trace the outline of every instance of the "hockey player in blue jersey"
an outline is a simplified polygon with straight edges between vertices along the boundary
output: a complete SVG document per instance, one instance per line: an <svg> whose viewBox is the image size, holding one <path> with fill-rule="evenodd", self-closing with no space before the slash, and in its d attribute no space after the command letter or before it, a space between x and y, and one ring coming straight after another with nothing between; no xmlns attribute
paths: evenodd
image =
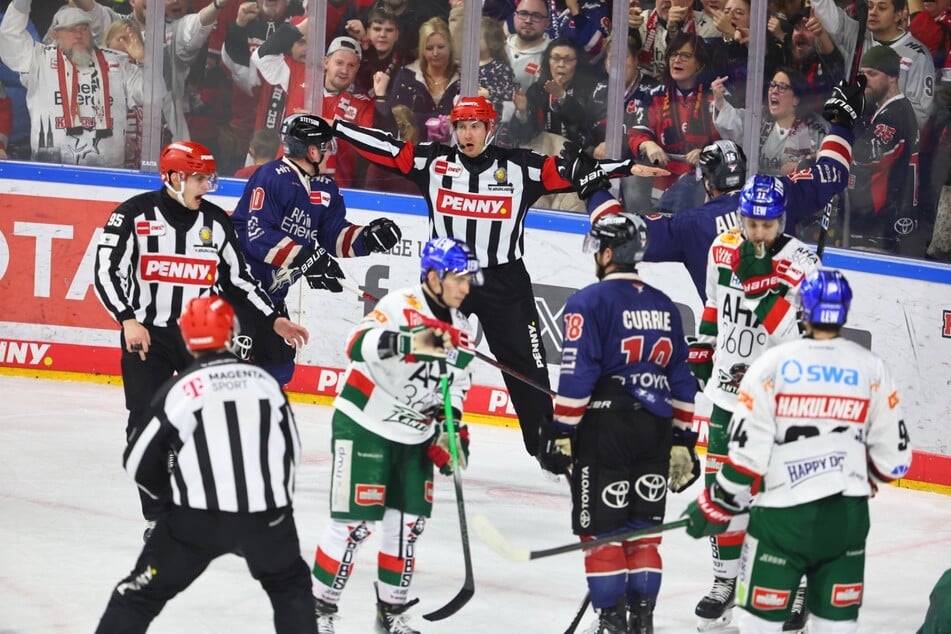
<svg viewBox="0 0 951 634"><path fill-rule="evenodd" d="M717 236L739 226L738 210L740 190L746 179L746 158L741 147L731 141L719 140L704 147L698 160L709 200L699 208L677 211L672 214L653 214L648 211L628 210L644 215L649 239L643 262L682 262L688 271L702 302L706 302L706 276L707 252ZM785 232L794 235L799 221L813 216L837 194L843 191L848 181L853 135L847 115L843 113L844 118L834 122L819 149L815 165L783 177L761 176L777 183L776 188L785 193ZM594 183L580 183L577 178L571 177L576 189L585 200L590 217L595 218L624 210L607 190L609 184L606 178ZM587 177L596 166L582 156L571 156L575 161L571 175L578 174L578 178ZM853 101L860 100L852 87L839 87L827 104L827 110L833 102L846 104L850 94Z"/></svg>
<svg viewBox="0 0 951 634"><path fill-rule="evenodd" d="M344 276L333 256L347 258L387 252L402 239L399 227L387 218L377 218L364 227L347 221L344 201L333 179L320 173L320 163L334 150L333 129L320 117L298 113L286 117L281 126L284 156L261 166L250 178L232 216L233 223L252 273L282 314L287 315L285 299L291 285L303 275L311 288L341 292L342 288L337 279ZM294 350L279 337L264 330L255 328L250 316L241 315L242 333L252 337L251 360L265 368L283 385L290 381L294 370Z"/></svg>
<svg viewBox="0 0 951 634"><path fill-rule="evenodd" d="M687 363L688 351L679 312L668 296L640 280L635 269L644 254L646 238L643 220L632 214L612 214L595 222L586 241L586 251L595 251L596 274L600 281L573 294L565 305L562 362L552 424L544 426L540 457L544 468L557 473L571 472L573 532L586 540L661 523L665 514L666 490L682 491L700 476L700 465L693 450L696 434L691 429L696 384ZM662 562L658 551L659 535L597 546L586 553L585 568L592 605L600 614L594 631L602 633L652 632L652 612L660 586Z"/></svg>

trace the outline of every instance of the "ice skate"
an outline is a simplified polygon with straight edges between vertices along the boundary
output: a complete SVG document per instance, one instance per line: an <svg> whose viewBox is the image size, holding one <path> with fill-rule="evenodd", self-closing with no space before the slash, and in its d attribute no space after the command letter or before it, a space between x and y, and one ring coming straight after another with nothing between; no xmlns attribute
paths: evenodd
<svg viewBox="0 0 951 634"><path fill-rule="evenodd" d="M616 608L608 608L597 610L599 616L598 620L592 623L582 634L629 634L630 630L627 627L625 619L625 611L623 607Z"/></svg>
<svg viewBox="0 0 951 634"><path fill-rule="evenodd" d="M806 587L805 583L801 583L798 588L794 596L791 614L783 625L782 631L794 634L804 634L806 631L806 622L808 618L808 613L805 603L805 597Z"/></svg>
<svg viewBox="0 0 951 634"><path fill-rule="evenodd" d="M695 609L695 613L699 620L697 626L697 632L706 632L724 627L732 621L732 610L734 606L735 590L735 578L729 579L720 577L716 577L712 588L708 594L700 600Z"/></svg>
<svg viewBox="0 0 951 634"><path fill-rule="evenodd" d="M400 605L385 602L379 599L379 593L377 588L377 610L376 631L385 634L420 634L420 632L409 625L407 621L408 617L404 614L409 608L418 603L418 599L414 599L404 604Z"/></svg>
<svg viewBox="0 0 951 634"><path fill-rule="evenodd" d="M334 623L337 617L338 606L325 602L319 599L315 599L315 609L317 625L317 630L318 634L335 634Z"/></svg>
<svg viewBox="0 0 951 634"><path fill-rule="evenodd" d="M630 605L629 620L629 630L630 634L653 634L653 611L654 607L650 599L646 598L638 598L635 604Z"/></svg>

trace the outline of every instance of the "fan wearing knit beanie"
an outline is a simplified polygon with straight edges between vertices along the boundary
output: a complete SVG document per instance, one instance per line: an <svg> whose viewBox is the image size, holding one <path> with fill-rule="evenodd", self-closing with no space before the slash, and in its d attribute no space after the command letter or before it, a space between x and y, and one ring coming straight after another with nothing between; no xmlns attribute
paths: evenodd
<svg viewBox="0 0 951 634"><path fill-rule="evenodd" d="M914 171L919 148L919 129L912 105L899 89L900 56L890 46L880 45L868 49L861 58L859 70L866 78L865 97L866 101L865 114L855 125L855 143L853 147L853 184L848 191L851 205L850 245L854 247L912 255L923 255L918 234L917 181Z"/></svg>

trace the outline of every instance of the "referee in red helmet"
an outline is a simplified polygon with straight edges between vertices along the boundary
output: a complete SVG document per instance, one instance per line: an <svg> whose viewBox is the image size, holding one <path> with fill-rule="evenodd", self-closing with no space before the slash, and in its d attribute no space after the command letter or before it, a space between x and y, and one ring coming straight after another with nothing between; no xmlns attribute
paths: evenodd
<svg viewBox="0 0 951 634"><path fill-rule="evenodd" d="M542 155L525 148L504 148L491 143L498 116L490 102L482 97L461 97L450 113L453 135L452 145L435 142L414 143L400 140L389 133L337 120L334 124L335 136L350 143L364 158L411 180L419 189L428 205L431 236L461 239L477 255L484 274L484 285L472 289L461 308L464 315L477 314L490 349L501 363L516 370L547 389L549 377L531 280L523 262L525 222L529 208L543 195L572 189L572 183L563 176L569 169L559 157ZM503 374L522 432L527 452L537 457L540 426L553 417L550 394ZM600 177L628 175L631 165L626 161L590 163Z"/></svg>
<svg viewBox="0 0 951 634"><path fill-rule="evenodd" d="M164 382L193 361L181 338L177 321L185 305L194 298L214 292L268 320L276 332L297 347L307 342L308 330L279 315L248 270L227 212L204 198L217 188L216 161L208 148L197 142L179 141L167 145L160 154L159 167L163 187L134 196L118 206L109 217L100 236L96 254L94 287L98 297L120 326L121 367L128 419L126 430L127 439L146 424L151 400ZM163 495L156 500L142 494L142 509L149 528L163 511L167 500Z"/></svg>

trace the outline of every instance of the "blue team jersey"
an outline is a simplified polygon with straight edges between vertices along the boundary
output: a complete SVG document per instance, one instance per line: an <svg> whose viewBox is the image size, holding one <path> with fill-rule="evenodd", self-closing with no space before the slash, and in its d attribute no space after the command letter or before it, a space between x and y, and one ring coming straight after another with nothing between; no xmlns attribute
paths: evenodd
<svg viewBox="0 0 951 634"><path fill-rule="evenodd" d="M715 238L733 227L739 226L738 209L739 191L723 194L694 209L679 211L672 215L662 214L644 216L649 237L646 251L643 260L649 262L681 262L685 265L702 301L706 301L705 289L707 253Z"/></svg>
<svg viewBox="0 0 951 634"><path fill-rule="evenodd" d="M569 298L564 311L564 332L561 371L554 415L556 421L570 425L579 423L600 377L613 376L620 378L633 396L652 414L690 424L697 384L687 364L688 350L678 309L664 293L646 284L634 273L615 272L608 275L600 282L582 289Z"/></svg>
<svg viewBox="0 0 951 634"><path fill-rule="evenodd" d="M644 261L653 262L681 262L685 265L702 300L706 302L706 272L707 254L716 237L738 224L739 191L721 195L694 209L678 211L670 215L649 215L644 218L647 225L648 243ZM834 124L820 146L815 165L780 178L785 193L786 233L793 235L799 222L816 214L837 194L844 190L849 178L849 167L851 159L852 130ZM587 209L592 218L622 211L620 204L606 190L599 190L587 199Z"/></svg>
<svg viewBox="0 0 951 634"><path fill-rule="evenodd" d="M334 257L352 257L368 255L362 234L364 226L351 224L346 218L346 208L340 192L332 178L323 175L309 176L288 160L284 158L269 162L258 168L250 178L231 218L252 273L274 302L282 302L298 274L287 273L298 253L321 246Z"/></svg>

